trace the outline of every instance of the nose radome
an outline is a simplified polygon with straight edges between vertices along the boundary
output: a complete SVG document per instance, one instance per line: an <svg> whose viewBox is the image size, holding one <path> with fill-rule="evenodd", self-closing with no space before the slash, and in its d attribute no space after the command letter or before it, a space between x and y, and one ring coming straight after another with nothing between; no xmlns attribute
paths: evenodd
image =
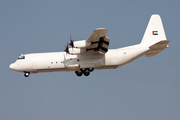
<svg viewBox="0 0 180 120"><path fill-rule="evenodd" d="M9 68L12 70L15 70L16 66L16 65L17 64L14 63L10 64Z"/></svg>

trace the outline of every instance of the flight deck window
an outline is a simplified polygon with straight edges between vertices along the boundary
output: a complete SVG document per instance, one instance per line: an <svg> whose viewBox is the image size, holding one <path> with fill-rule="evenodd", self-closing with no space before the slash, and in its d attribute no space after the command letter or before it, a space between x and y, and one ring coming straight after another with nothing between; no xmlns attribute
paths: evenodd
<svg viewBox="0 0 180 120"><path fill-rule="evenodd" d="M25 59L25 56L19 56L18 58L19 60L24 59Z"/></svg>

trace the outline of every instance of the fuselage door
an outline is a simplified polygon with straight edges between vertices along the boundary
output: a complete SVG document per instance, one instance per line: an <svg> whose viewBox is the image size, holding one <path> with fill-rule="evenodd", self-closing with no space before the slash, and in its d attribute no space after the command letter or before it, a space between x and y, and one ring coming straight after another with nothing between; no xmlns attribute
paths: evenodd
<svg viewBox="0 0 180 120"><path fill-rule="evenodd" d="M36 69L35 70L37 69L37 64L38 63L34 62L32 64L32 69Z"/></svg>

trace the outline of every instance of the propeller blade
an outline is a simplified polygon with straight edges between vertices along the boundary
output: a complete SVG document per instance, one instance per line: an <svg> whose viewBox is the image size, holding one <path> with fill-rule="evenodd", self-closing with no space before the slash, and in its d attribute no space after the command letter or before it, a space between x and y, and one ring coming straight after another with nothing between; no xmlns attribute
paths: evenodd
<svg viewBox="0 0 180 120"><path fill-rule="evenodd" d="M74 41L70 35L70 41L69 45L73 48L74 48Z"/></svg>
<svg viewBox="0 0 180 120"><path fill-rule="evenodd" d="M69 47L68 49L69 44L68 42L66 46L65 44L65 50L64 51L69 54Z"/></svg>
<svg viewBox="0 0 180 120"><path fill-rule="evenodd" d="M72 36L70 34L70 40L72 40Z"/></svg>

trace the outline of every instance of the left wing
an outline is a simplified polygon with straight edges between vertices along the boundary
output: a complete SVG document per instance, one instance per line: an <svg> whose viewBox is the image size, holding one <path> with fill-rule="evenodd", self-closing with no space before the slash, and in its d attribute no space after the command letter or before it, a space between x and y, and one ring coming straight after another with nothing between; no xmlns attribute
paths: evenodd
<svg viewBox="0 0 180 120"><path fill-rule="evenodd" d="M88 52L99 52L104 54L108 51L108 47L109 45L110 39L106 36L107 30L106 28L99 28L95 30L94 31L86 40L86 43L90 43L90 45L85 47L86 51L86 52L90 53Z"/></svg>

